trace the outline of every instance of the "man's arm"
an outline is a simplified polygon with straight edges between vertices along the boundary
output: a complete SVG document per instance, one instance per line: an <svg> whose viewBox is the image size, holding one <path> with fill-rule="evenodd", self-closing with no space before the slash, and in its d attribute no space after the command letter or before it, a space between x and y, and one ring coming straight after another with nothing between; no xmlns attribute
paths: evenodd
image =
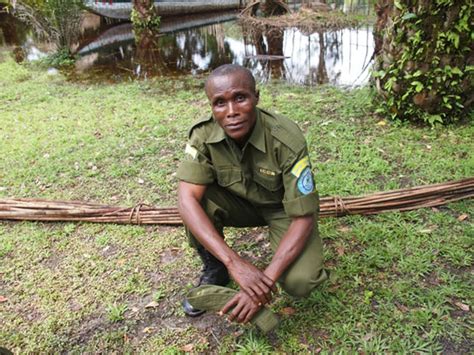
<svg viewBox="0 0 474 355"><path fill-rule="evenodd" d="M287 231L280 242L274 255L271 262L265 270L264 273L275 282L276 282L292 262L300 255L304 248L308 239L312 232L314 225L314 215L308 215L310 216L294 217Z"/></svg>
<svg viewBox="0 0 474 355"><path fill-rule="evenodd" d="M207 185L198 185L180 181L178 185L178 208L184 223L190 230L202 246L210 252L217 258L224 263L233 278L244 292L257 303L265 303L270 301L270 296L271 290L275 288L273 280L256 267L243 259L227 245L223 238L215 228L203 209L200 203L207 188Z"/></svg>
<svg viewBox="0 0 474 355"><path fill-rule="evenodd" d="M287 231L280 242L274 255L271 262L265 270L264 273L275 283L284 272L291 264L302 252L311 233L314 225L314 215L308 215L310 216L294 217ZM221 313L225 314L231 309L233 309L229 316L229 320L235 319L239 322L244 323L250 321L261 306L257 303L250 301L246 295L239 292L221 309Z"/></svg>

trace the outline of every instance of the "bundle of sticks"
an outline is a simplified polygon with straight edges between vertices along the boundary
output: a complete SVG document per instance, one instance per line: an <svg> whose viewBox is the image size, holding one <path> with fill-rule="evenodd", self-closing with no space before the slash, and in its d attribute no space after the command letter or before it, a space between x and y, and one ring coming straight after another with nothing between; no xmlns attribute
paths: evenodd
<svg viewBox="0 0 474 355"><path fill-rule="evenodd" d="M179 225L183 223L176 208L167 208L155 207L144 204L139 204L131 208L72 201L55 201L40 199L0 199L0 220L60 221L77 221L101 223ZM337 217L354 214L365 215L377 214L392 211L406 211L420 208L433 207L460 200L474 197L474 177L457 181L382 192L356 197L325 197L320 200L320 217Z"/></svg>

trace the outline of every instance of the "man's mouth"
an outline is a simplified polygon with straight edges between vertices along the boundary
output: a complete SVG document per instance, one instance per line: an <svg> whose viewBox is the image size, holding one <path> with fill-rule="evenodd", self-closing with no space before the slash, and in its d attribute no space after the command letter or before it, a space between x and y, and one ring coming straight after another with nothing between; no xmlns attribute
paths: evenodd
<svg viewBox="0 0 474 355"><path fill-rule="evenodd" d="M245 122L243 121L238 121L240 122L235 122L227 124L226 127L227 129L231 130L235 130L240 129L244 126Z"/></svg>

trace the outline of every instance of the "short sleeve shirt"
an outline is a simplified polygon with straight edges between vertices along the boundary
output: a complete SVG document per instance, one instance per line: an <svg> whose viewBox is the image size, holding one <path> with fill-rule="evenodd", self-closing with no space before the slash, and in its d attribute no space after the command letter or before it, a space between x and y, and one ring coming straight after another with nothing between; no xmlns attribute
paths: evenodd
<svg viewBox="0 0 474 355"><path fill-rule="evenodd" d="M283 207L288 216L293 217L314 214L318 209L318 195L314 185L314 180L305 139L301 131L295 123L285 117L279 116L257 108L257 119L250 138L241 150L227 135L212 117L197 123L191 128L188 141L185 150L185 157L178 169L177 176L180 180L195 184L207 185L215 183L253 204L257 207Z"/></svg>

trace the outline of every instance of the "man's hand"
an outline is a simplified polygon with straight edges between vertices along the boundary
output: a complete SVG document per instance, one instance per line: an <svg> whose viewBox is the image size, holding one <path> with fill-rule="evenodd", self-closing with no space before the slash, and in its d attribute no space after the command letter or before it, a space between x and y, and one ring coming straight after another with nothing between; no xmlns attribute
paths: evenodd
<svg viewBox="0 0 474 355"><path fill-rule="evenodd" d="M246 323L252 319L253 317L262 306L262 305L252 299L249 295L242 291L240 291L226 303L222 309L221 308L220 314L226 314L233 308L232 312L229 315L228 319L231 321L235 320L240 323Z"/></svg>
<svg viewBox="0 0 474 355"><path fill-rule="evenodd" d="M239 258L230 265L229 264L228 269L232 277L237 283L242 291L246 294L256 303L262 305L270 302L272 298L271 295L271 291L276 292L276 288L273 280L256 267L250 263L241 258Z"/></svg>

